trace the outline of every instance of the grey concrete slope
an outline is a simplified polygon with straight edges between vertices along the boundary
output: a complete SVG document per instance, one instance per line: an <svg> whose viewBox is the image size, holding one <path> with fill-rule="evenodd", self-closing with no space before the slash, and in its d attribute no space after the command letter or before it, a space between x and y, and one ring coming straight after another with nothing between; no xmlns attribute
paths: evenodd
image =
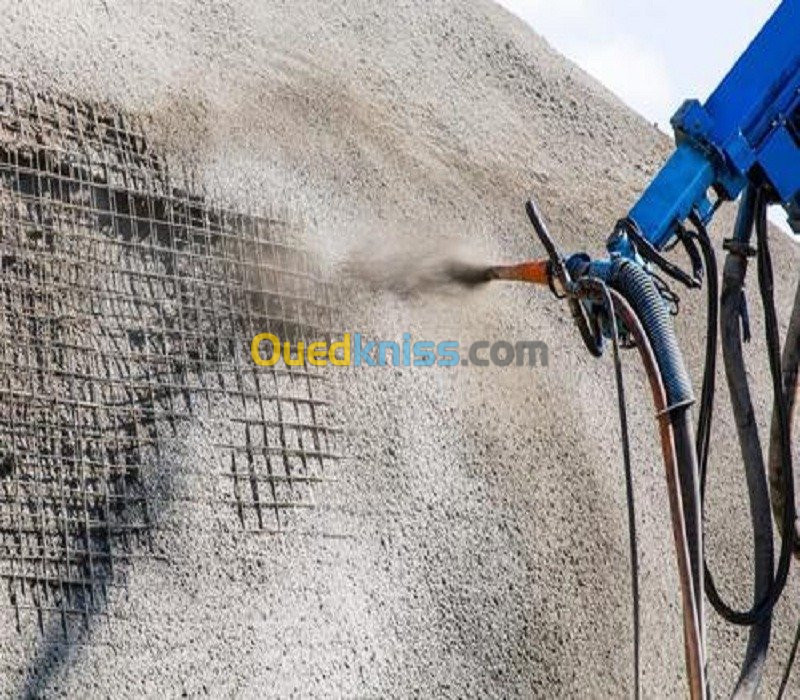
<svg viewBox="0 0 800 700"><path fill-rule="evenodd" d="M76 649L51 655L33 638L21 646L3 632L3 690L87 696L265 695L622 697L631 695L631 632L624 490L611 363L587 359L564 310L544 292L504 287L464 295L401 299L346 283L341 328L393 340L408 332L438 340L542 340L550 346L550 368L363 369L333 372L337 413L347 432L334 480L316 490L318 509L297 516L299 534L273 537L238 532L235 515L199 504L214 488L213 416L201 417L165 448L165 465L179 500L163 514L165 560L142 560L129 567L126 589L112 593L107 614ZM175 158L197 166L199 179L221 200L240 208L274 204L307 217L313 243L331 262L331 275L353 247L394 248L419 261L451 244L499 260L540 253L524 219L523 200L535 193L564 249L598 252L607 233L670 151L667 139L553 50L524 25L487 0L171 2L107 2L2 2L1 71L154 115L159 137ZM653 411L633 355L626 362L641 540L645 687L648 697L685 695L679 601ZM708 516L710 555L725 590L745 606L752 582L746 497L730 414L722 407L715 437ZM733 685L746 637L710 619L711 664L715 688L724 695ZM795 580L779 610L767 688L774 693L799 612ZM702 297L686 295L679 328L694 376L699 379L703 345ZM768 420L768 381L759 314L754 308L753 377L763 424ZM789 312L797 266L796 250L776 239L782 320ZM720 241L733 219L726 214L713 234Z"/></svg>

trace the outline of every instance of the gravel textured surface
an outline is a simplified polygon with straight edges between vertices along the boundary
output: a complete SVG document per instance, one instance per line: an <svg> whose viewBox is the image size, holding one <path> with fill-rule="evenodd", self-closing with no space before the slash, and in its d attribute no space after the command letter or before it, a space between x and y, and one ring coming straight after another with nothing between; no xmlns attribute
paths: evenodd
<svg viewBox="0 0 800 700"><path fill-rule="evenodd" d="M564 309L543 292L502 286L459 296L402 299L345 284L341 328L396 340L404 331L436 339L536 339L550 345L549 369L365 369L333 373L346 457L316 493L318 508L297 516L299 534L276 537L241 533L234 515L200 503L214 488L213 416L201 417L165 449L164 461L177 501L161 515L160 559L137 560L128 568L125 588L112 590L107 616L94 622L82 643L67 652L41 639L18 640L15 632L1 632L2 692L109 696L424 695L623 697L631 694L632 646L624 491L612 367L586 358ZM539 253L522 211L525 198L534 193L564 249L599 252L605 236L670 151L669 140L489 0L189 2L31 2L0 2L4 23L0 71L154 115L160 137L175 157L193 162L204 185L220 199L240 208L273 204L308 218L311 238L336 270L354 246L396 244L421 259L443 241L501 261ZM647 696L679 697L685 694L680 616L663 471L658 455L652 408L632 354L626 363L639 514L643 601L644 685ZM721 406L714 444L708 518L710 556L725 591L745 605L752 579L746 498L732 421ZM746 637L711 617L709 622L712 677L720 695L733 685ZM766 694L774 693L800 611L796 579L778 609ZM678 326L697 381L703 350L702 295L686 295ZM768 378L756 295L752 295L756 359L752 368L762 425L769 418ZM776 235L782 320L789 312L797 251ZM732 223L727 213L713 232L718 243Z"/></svg>

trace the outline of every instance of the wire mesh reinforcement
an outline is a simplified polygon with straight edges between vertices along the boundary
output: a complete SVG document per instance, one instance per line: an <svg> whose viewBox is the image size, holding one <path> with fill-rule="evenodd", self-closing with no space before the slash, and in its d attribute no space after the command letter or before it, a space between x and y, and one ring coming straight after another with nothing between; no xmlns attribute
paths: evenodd
<svg viewBox="0 0 800 700"><path fill-rule="evenodd" d="M332 324L330 290L289 225L273 218L257 218L214 207L169 174L165 159L147 143L147 119L130 117L112 108L50 93L4 78L0 80L0 572L19 627L29 618L55 611L67 632L68 622L101 609L120 562L149 551L154 505L140 475L144 462L158 462L164 444L203 402L209 411L224 403L232 409L222 415L227 424L215 441L223 465L197 465L220 472L222 501L237 513L244 529L281 531L290 510L313 505L313 484L324 477L326 462L335 457L335 429L327 423L324 377L309 367L257 370L248 356L252 335L267 331L288 339L327 338Z"/></svg>

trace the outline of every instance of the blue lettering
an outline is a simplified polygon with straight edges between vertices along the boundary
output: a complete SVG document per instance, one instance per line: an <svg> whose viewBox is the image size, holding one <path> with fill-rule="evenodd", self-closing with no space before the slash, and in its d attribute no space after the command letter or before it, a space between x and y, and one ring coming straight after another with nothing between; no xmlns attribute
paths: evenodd
<svg viewBox="0 0 800 700"><path fill-rule="evenodd" d="M381 367L385 367L389 362L387 358L390 350L392 355L391 364L395 366L399 366L400 347L396 342L382 341L378 345L378 363Z"/></svg>
<svg viewBox="0 0 800 700"><path fill-rule="evenodd" d="M435 345L433 342L418 342L414 344L413 349L415 357L414 364L415 367L430 367L434 366L436 360L435 351L434 353Z"/></svg>
<svg viewBox="0 0 800 700"><path fill-rule="evenodd" d="M354 336L353 366L359 367L363 364L370 367L375 367L377 363L371 353L372 353L376 345L375 341L370 341L364 346L362 346L362 338L360 333L356 333Z"/></svg>
<svg viewBox="0 0 800 700"><path fill-rule="evenodd" d="M454 367L460 364L459 344L455 341L446 341L438 344L437 351L439 358L438 365L441 367Z"/></svg>

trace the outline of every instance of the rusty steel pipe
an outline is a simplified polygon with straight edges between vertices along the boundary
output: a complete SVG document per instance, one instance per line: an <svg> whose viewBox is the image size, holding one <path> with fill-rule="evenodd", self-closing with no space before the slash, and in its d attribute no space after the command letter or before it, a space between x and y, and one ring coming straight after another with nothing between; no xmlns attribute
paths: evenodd
<svg viewBox="0 0 800 700"><path fill-rule="evenodd" d="M549 260L537 260L535 261L527 261L519 264L495 266L491 270L492 278L498 280L517 281L546 286L550 284L551 278L550 264Z"/></svg>

